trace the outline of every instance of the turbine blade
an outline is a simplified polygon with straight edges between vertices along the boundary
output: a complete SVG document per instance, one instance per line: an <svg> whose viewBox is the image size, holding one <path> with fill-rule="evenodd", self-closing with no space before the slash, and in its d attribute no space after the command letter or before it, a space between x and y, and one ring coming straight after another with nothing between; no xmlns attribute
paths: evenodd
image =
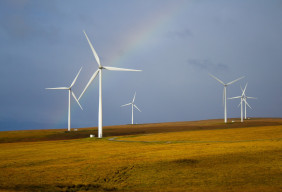
<svg viewBox="0 0 282 192"><path fill-rule="evenodd" d="M258 99L255 97L247 97L245 98L252 99Z"/></svg>
<svg viewBox="0 0 282 192"><path fill-rule="evenodd" d="M253 109L251 107L245 99L245 102L250 109Z"/></svg>
<svg viewBox="0 0 282 192"><path fill-rule="evenodd" d="M92 76L86 86L81 94L78 99L79 101L80 99L83 95L88 87L95 78L99 72L100 70L99 68Z"/></svg>
<svg viewBox="0 0 282 192"><path fill-rule="evenodd" d="M242 106L242 99L241 101L238 105L239 108L241 104Z"/></svg>
<svg viewBox="0 0 282 192"><path fill-rule="evenodd" d="M72 83L70 87L71 89L72 87L75 83L82 69L82 67L81 67L78 73Z"/></svg>
<svg viewBox="0 0 282 192"><path fill-rule="evenodd" d="M72 95L82 110L84 109L82 107L78 100L73 91L71 91Z"/></svg>
<svg viewBox="0 0 282 192"><path fill-rule="evenodd" d="M136 91L135 93L132 101L132 103L134 103L136 95Z"/></svg>
<svg viewBox="0 0 282 192"><path fill-rule="evenodd" d="M113 67L103 66L104 69L115 71L141 71L143 70L139 70L131 69L121 68Z"/></svg>
<svg viewBox="0 0 282 192"><path fill-rule="evenodd" d="M141 111L134 103L134 107L141 112Z"/></svg>
<svg viewBox="0 0 282 192"><path fill-rule="evenodd" d="M243 95L244 97L245 93L248 83L246 83L245 87L242 93L242 97Z"/></svg>
<svg viewBox="0 0 282 192"><path fill-rule="evenodd" d="M215 79L222 84L225 85L224 82L219 79L211 74L209 74L211 77Z"/></svg>
<svg viewBox="0 0 282 192"><path fill-rule="evenodd" d="M227 85L233 84L234 83L244 78L244 77L245 76L241 77L226 84Z"/></svg>
<svg viewBox="0 0 282 192"><path fill-rule="evenodd" d="M68 87L58 87L54 88L44 88L47 89L51 89L64 90L68 90L70 88Z"/></svg>
<svg viewBox="0 0 282 192"><path fill-rule="evenodd" d="M235 99L243 97L241 96L235 96L237 97L227 98L230 99Z"/></svg>
<svg viewBox="0 0 282 192"><path fill-rule="evenodd" d="M121 106L119 107L122 107L127 106L133 104L131 103L127 103L129 104L125 104Z"/></svg>
<svg viewBox="0 0 282 192"><path fill-rule="evenodd" d="M89 39L85 31L83 31L90 46L93 54L99 66L101 66L100 61L100 60L97 53L96 52Z"/></svg>

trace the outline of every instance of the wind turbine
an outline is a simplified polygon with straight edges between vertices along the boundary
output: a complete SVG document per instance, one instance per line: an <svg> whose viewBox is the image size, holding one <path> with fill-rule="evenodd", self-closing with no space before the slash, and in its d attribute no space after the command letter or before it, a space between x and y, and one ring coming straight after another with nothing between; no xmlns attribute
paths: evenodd
<svg viewBox="0 0 282 192"><path fill-rule="evenodd" d="M88 87L98 74L99 72L99 103L98 120L98 138L102 138L102 70L119 71L140 71L142 70L129 69L113 67L103 66L100 64L100 60L97 53L96 52L89 39L85 31L83 31L85 35L91 49L95 59L96 60L98 64L98 68L94 73L87 84L83 91L79 97L78 99L79 101Z"/></svg>
<svg viewBox="0 0 282 192"><path fill-rule="evenodd" d="M235 99L240 98L241 100L242 101L238 104L241 105L241 122L243 122L243 118L244 114L243 109L243 103L244 101L246 106L247 105L250 107L246 100L245 99L245 93L247 86L247 84L246 84L244 89L243 91L241 87L242 93L242 94L243 95L234 97L230 98L227 99Z"/></svg>
<svg viewBox="0 0 282 192"><path fill-rule="evenodd" d="M48 88L45 89L52 89L63 90L67 90L69 91L69 95L68 110L68 131L72 130L71 129L71 94L76 101L82 110L83 110L83 109L78 100L73 91L71 90L75 83L80 73L82 68L81 68L71 84L70 87L64 87Z"/></svg>
<svg viewBox="0 0 282 192"><path fill-rule="evenodd" d="M134 114L133 116L134 106L138 111L142 112L141 111L134 103L136 95L136 92L135 92L132 102L121 106L122 107L126 106L131 105L132 109L132 124L134 124L134 117L133 119Z"/></svg>
<svg viewBox="0 0 282 192"><path fill-rule="evenodd" d="M244 96L245 110L245 119L247 119L247 104L250 109L252 109L248 103L247 103L247 99L258 99L255 97L250 97L246 96L246 92L244 92ZM241 89L243 93L243 89L241 87ZM246 85L247 87L247 84Z"/></svg>
<svg viewBox="0 0 282 192"><path fill-rule="evenodd" d="M215 79L219 82L224 86L223 94L224 110L224 122L227 123L227 107L226 98L226 94L227 86L232 84L238 81L243 78L245 77L241 77L235 80L225 84L225 83L216 77L210 74L209 74L211 77Z"/></svg>

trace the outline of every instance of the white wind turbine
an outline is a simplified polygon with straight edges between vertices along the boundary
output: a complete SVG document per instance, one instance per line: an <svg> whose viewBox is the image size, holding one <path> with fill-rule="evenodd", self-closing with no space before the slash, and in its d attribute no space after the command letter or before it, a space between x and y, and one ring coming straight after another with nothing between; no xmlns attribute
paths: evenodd
<svg viewBox="0 0 282 192"><path fill-rule="evenodd" d="M67 90L69 91L69 95L68 110L68 131L72 130L71 129L71 94L76 101L82 110L83 110L83 109L78 100L73 91L71 90L77 79L80 73L82 68L81 68L73 81L70 86L71 87L64 87L48 88L45 89L52 89L63 90Z"/></svg>
<svg viewBox="0 0 282 192"><path fill-rule="evenodd" d="M136 92L135 92L132 102L121 106L122 107L126 106L131 105L132 109L132 122L131 120L132 124L134 124L134 118L133 117L134 117L133 113L134 109L134 106L138 111L142 112L141 111L134 103L136 95Z"/></svg>
<svg viewBox="0 0 282 192"><path fill-rule="evenodd" d="M246 90L244 93L244 98L243 98L245 105L245 119L247 119L247 106L251 109L252 109L248 103L247 104L247 99L258 99L255 97L250 97L246 96ZM241 87L241 89L243 93L243 89ZM247 87L247 84L246 85Z"/></svg>
<svg viewBox="0 0 282 192"><path fill-rule="evenodd" d="M246 84L244 89L243 91L241 87L242 93L242 94L243 95L234 97L230 98L227 99L235 99L240 98L241 100L239 104L240 106L241 104L241 122L243 122L243 118L244 114L243 109L243 103L244 101L246 106L247 105L250 107L246 100L245 99L245 93L247 86L247 84Z"/></svg>
<svg viewBox="0 0 282 192"><path fill-rule="evenodd" d="M102 138L102 71L103 69L107 70L116 71L140 71L142 70L127 69L123 68L119 68L113 67L103 66L100 64L100 60L97 53L96 52L89 39L85 31L83 31L85 35L91 49L95 59L96 60L98 64L98 68L94 73L87 84L85 88L79 97L79 99L78 99L79 101L88 87L98 74L99 72L99 103L98 120L98 138Z"/></svg>
<svg viewBox="0 0 282 192"><path fill-rule="evenodd" d="M224 122L227 123L227 109L226 96L226 92L227 86L236 82L245 77L241 77L235 80L225 84L225 83L216 77L210 74L209 74L211 77L215 79L219 82L224 86L223 94L224 110Z"/></svg>

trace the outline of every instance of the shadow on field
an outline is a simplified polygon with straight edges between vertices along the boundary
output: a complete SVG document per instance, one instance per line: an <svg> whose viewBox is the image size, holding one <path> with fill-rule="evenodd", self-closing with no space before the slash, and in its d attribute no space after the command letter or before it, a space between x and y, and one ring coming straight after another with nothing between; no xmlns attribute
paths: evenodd
<svg viewBox="0 0 282 192"><path fill-rule="evenodd" d="M193 159L176 159L178 160L174 160L170 163L174 163L180 165L185 165L183 166L188 165L194 165L199 163L199 160Z"/></svg>
<svg viewBox="0 0 282 192"><path fill-rule="evenodd" d="M23 191L42 192L68 192L87 191L100 191L98 192L107 191L117 191L117 188L105 188L98 184L76 184L78 185L71 184L67 185L63 184L57 184L56 186L52 185L17 185L12 188L10 188L0 187L0 189L4 189L5 190L10 189L8 190Z"/></svg>

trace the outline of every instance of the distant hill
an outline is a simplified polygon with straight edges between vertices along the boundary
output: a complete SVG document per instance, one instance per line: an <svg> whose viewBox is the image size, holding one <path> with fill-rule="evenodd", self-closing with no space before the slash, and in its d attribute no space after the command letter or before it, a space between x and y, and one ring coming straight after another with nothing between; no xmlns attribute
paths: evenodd
<svg viewBox="0 0 282 192"><path fill-rule="evenodd" d="M103 127L103 137L128 135L145 134L155 133L174 132L184 131L203 130L224 129L233 128L252 127L259 126L282 125L282 118L254 118L244 121L242 124L239 119L229 119L229 123L225 124L221 119L194 121L178 122L160 123L128 125L107 126ZM91 134L97 135L97 127L91 127L87 128L78 128L76 132L74 127L71 132L67 132L66 129L51 129L29 130L8 131L4 131L0 132L0 143L25 142L43 141L58 140L66 140L83 138L87 138Z"/></svg>

